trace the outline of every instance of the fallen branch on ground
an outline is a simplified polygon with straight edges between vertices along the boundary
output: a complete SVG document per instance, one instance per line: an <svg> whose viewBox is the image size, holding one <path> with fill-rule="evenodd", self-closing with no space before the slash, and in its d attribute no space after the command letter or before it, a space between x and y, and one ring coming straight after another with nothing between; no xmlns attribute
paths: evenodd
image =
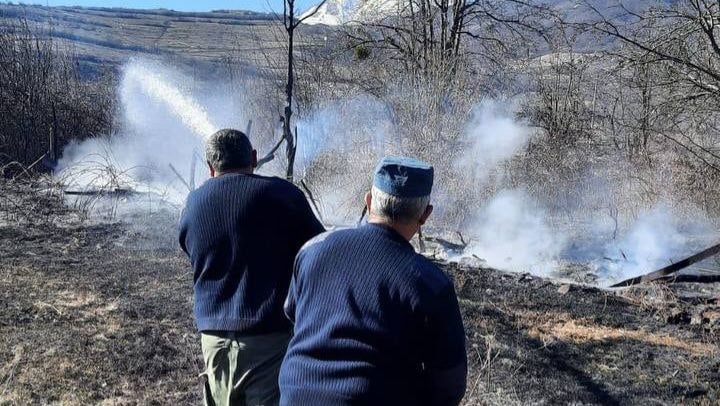
<svg viewBox="0 0 720 406"><path fill-rule="evenodd" d="M433 242L442 246L443 248L455 251L461 251L465 249L467 245L466 243L459 244L451 242L447 240L437 237L424 237L425 241Z"/></svg>
<svg viewBox="0 0 720 406"><path fill-rule="evenodd" d="M135 191L130 189L118 188L110 190L66 190L62 192L66 195L87 196L114 195L124 195L139 194Z"/></svg>

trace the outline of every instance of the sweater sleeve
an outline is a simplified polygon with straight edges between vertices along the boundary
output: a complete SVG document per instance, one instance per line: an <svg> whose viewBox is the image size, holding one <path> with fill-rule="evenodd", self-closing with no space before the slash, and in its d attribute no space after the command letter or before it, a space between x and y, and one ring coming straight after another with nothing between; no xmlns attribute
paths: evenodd
<svg viewBox="0 0 720 406"><path fill-rule="evenodd" d="M426 317L426 337L423 352L424 380L427 391L426 404L431 405L458 405L462 399L466 389L467 367L467 359L465 345L465 334L458 303L454 289L451 284L443 293L436 297L435 303L431 306Z"/></svg>
<svg viewBox="0 0 720 406"><path fill-rule="evenodd" d="M300 260L301 262L302 250L296 258L294 264L293 275L290 282L288 293L284 303L283 309L286 316L291 323L295 324L295 314L299 292L298 290L299 286L299 273L298 269Z"/></svg>

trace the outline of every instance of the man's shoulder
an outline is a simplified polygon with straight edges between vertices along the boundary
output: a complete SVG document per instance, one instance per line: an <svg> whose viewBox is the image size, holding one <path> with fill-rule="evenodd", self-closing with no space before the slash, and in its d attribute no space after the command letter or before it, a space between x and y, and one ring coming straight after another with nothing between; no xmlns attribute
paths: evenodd
<svg viewBox="0 0 720 406"><path fill-rule="evenodd" d="M265 191L286 196L302 196L302 192L292 183L284 179L278 177L253 174L248 175L242 174L228 174L209 179L188 195L188 200L201 198L201 197L220 193L229 187L240 186L253 190Z"/></svg>
<svg viewBox="0 0 720 406"><path fill-rule="evenodd" d="M415 254L412 262L414 271L419 283L420 283L434 294L438 294L444 292L453 286L452 282L448 276L434 263L422 255L420 254Z"/></svg>
<svg viewBox="0 0 720 406"><path fill-rule="evenodd" d="M259 183L267 184L276 187L281 188L298 189L293 183L285 179L275 176L269 176L257 174L246 175L248 178L253 180Z"/></svg>
<svg viewBox="0 0 720 406"><path fill-rule="evenodd" d="M185 204L185 209L192 207L193 203L196 203L206 198L211 195L214 188L212 185L210 185L211 178L206 181L196 188L188 193L186 197Z"/></svg>
<svg viewBox="0 0 720 406"><path fill-rule="evenodd" d="M293 183L285 179L274 176L267 176L254 174L249 176L253 181L267 190L281 195L287 197L287 196L298 197L304 197L304 195L300 189Z"/></svg>
<svg viewBox="0 0 720 406"><path fill-rule="evenodd" d="M349 238L353 238L357 233L356 228L343 228L341 229L329 230L319 234L308 241L304 244L300 251L303 252L307 252L325 249L332 245L334 245Z"/></svg>

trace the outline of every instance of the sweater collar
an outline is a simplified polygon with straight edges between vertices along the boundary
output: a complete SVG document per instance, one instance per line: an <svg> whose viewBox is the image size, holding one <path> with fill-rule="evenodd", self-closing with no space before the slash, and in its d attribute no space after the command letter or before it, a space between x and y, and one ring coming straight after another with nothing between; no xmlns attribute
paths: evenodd
<svg viewBox="0 0 720 406"><path fill-rule="evenodd" d="M407 247L413 250L415 250L411 243L391 227L386 225L373 223L365 223L364 227L372 231L380 234Z"/></svg>

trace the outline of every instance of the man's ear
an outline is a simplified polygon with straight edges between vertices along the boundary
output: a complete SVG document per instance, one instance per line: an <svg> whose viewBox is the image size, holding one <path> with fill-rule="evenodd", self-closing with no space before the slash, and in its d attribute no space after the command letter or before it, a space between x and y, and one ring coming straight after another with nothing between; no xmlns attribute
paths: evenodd
<svg viewBox="0 0 720 406"><path fill-rule="evenodd" d="M371 205L372 199L372 195L370 191L367 191L364 198L366 209L367 207L368 216L369 216Z"/></svg>
<svg viewBox="0 0 720 406"><path fill-rule="evenodd" d="M252 152L252 168L257 168L258 164L258 162L257 151L253 149Z"/></svg>
<svg viewBox="0 0 720 406"><path fill-rule="evenodd" d="M419 220L420 225L424 225L429 217L433 211L434 208L433 205L428 205L425 210L423 214L421 216Z"/></svg>
<svg viewBox="0 0 720 406"><path fill-rule="evenodd" d="M211 162L207 161L207 165L209 169L210 177L212 178L216 176L216 173L214 169L210 163Z"/></svg>

